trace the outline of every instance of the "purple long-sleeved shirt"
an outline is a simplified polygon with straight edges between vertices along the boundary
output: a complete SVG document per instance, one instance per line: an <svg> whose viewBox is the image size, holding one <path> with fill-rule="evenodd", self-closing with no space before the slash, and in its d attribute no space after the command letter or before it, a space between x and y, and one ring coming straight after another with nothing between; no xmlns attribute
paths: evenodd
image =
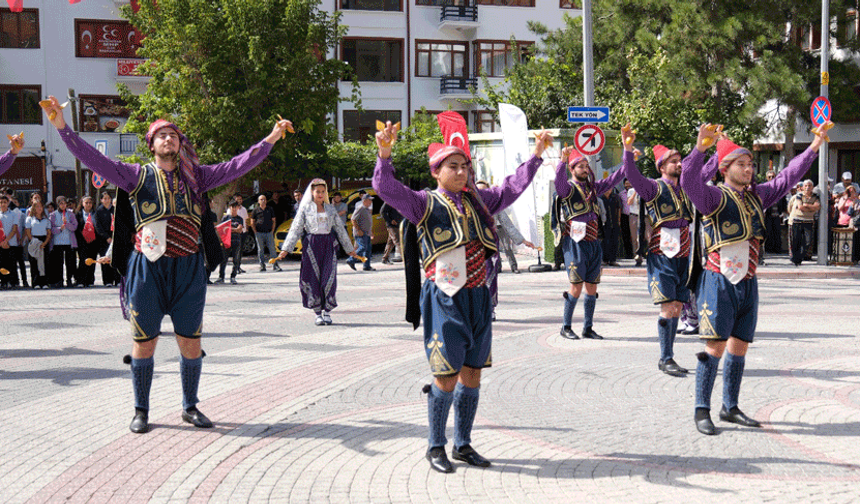
<svg viewBox="0 0 860 504"><path fill-rule="evenodd" d="M559 198L566 198L571 192L573 184L583 185L581 182L569 180L568 162L562 159L557 166L556 171L555 184L556 192ZM595 188L595 192L598 196L622 181L625 173L625 169L616 169L610 176L604 179L595 180L594 184ZM599 218L595 212L590 212L570 219L579 222L587 222Z"/></svg>
<svg viewBox="0 0 860 504"><path fill-rule="evenodd" d="M0 158L0 176L11 167L13 163L16 158L16 155L12 153L11 149L3 154Z"/></svg>
<svg viewBox="0 0 860 504"><path fill-rule="evenodd" d="M719 206L722 198L722 192L718 187L706 185L706 180L703 173L703 162L704 154L695 149L682 162L681 186L697 209L704 215L712 214ZM756 186L756 193L762 201L762 208L768 208L786 194L805 175L812 163L818 156L817 152L807 148L804 152L797 156L772 180Z"/></svg>
<svg viewBox="0 0 860 504"><path fill-rule="evenodd" d="M397 210L406 218L412 222L417 224L423 217L427 207L427 193L423 191L413 191L396 179L394 173L395 169L390 159L378 158L372 180L372 186L383 200ZM483 189L478 191L482 200L491 214L495 215L514 203L532 181L543 160L533 155L530 159L519 166L514 174L507 176L500 186ZM438 189L452 199L462 213L463 209L461 193L453 193L440 188Z"/></svg>
<svg viewBox="0 0 860 504"><path fill-rule="evenodd" d="M635 163L635 157L633 152L625 151L623 156L624 170L627 178L633 187L643 200L647 202L652 200L658 195L658 182L642 175ZM660 226L673 229L678 228L689 227L689 222L685 219L681 218L663 222ZM681 188L677 185L671 180L665 177L661 177L672 190L680 197Z"/></svg>
<svg viewBox="0 0 860 504"><path fill-rule="evenodd" d="M108 158L86 142L67 126L58 132L71 153L89 168L120 188L128 192L134 189L138 183L141 165L125 163ZM200 193L227 183L240 177L258 165L267 157L273 145L263 140L254 145L250 149L226 162L212 165L201 165L197 171L197 179ZM168 177L173 175L169 172Z"/></svg>

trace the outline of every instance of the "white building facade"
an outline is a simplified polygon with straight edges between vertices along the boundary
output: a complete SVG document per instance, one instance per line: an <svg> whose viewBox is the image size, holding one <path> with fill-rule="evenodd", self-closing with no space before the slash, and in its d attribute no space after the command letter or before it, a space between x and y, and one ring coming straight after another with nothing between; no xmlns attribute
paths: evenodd
<svg viewBox="0 0 860 504"><path fill-rule="evenodd" d="M359 79L364 112L359 114L352 103L341 103L333 117L343 140L365 140L374 132L376 119L399 121L407 127L412 116L423 108L433 113L453 109L464 115L472 132L492 132L499 129L489 112L457 100L471 97L471 88L481 87L480 72L484 71L494 85L503 81L504 70L519 60L536 38L528 29L528 21L538 22L552 30L564 26L564 15L581 16L578 0L323 0L320 9L330 12L341 11L349 32L333 56L349 62ZM65 115L70 124L74 114L83 138L112 157L135 152L138 136L120 133L129 115L117 93L117 83L126 83L135 94L144 92L147 78L133 75L133 70L142 60L135 58L140 35L120 15L120 6L134 4L134 0L83 0L73 5L61 0L23 0L23 12L12 12L3 1L0 7L0 134L24 133L27 144L11 169L0 177L0 187L11 187L21 198L31 191L40 191L53 201L58 195L75 196L79 182L83 194L97 194L86 166L81 167L81 181L76 180L75 161L41 111L37 102L53 94L62 102L69 100L69 89L76 95ZM351 94L351 81L340 84L343 96Z"/></svg>

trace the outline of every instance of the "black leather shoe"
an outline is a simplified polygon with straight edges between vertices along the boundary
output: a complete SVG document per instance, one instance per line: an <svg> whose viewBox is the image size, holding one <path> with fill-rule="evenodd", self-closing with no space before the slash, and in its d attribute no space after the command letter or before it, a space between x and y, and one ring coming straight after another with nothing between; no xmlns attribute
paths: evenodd
<svg viewBox="0 0 860 504"><path fill-rule="evenodd" d="M710 411L703 408L697 408L696 410L695 419L696 427L699 432L706 435L714 435L718 433L710 417Z"/></svg>
<svg viewBox="0 0 860 504"><path fill-rule="evenodd" d="M520 272L517 266L515 265L511 267L511 269L512 273L517 274L521 273Z"/></svg>
<svg viewBox="0 0 860 504"><path fill-rule="evenodd" d="M347 261L347 265L354 271L356 271L355 264L353 262Z"/></svg>
<svg viewBox="0 0 860 504"><path fill-rule="evenodd" d="M274 263L273 266L273 270L276 271L283 271L281 267L276 263Z"/></svg>
<svg viewBox="0 0 860 504"><path fill-rule="evenodd" d="M465 462L470 465L483 468L488 467L491 465L490 461L480 455L470 446L470 445L466 445L462 447L452 449L452 458L459 461Z"/></svg>
<svg viewBox="0 0 860 504"><path fill-rule="evenodd" d="M141 410L136 410L134 417L129 427L131 432L140 434L141 433L145 433L149 431L148 416L148 412Z"/></svg>
<svg viewBox="0 0 860 504"><path fill-rule="evenodd" d="M723 421L737 424L748 427L761 427L761 423L747 416L736 406L727 411L724 405L719 413L719 418Z"/></svg>
<svg viewBox="0 0 860 504"><path fill-rule="evenodd" d="M213 427L212 422L201 412L195 408L188 410L184 410L182 413L182 420L188 423L192 424L196 427L203 428L209 428Z"/></svg>
<svg viewBox="0 0 860 504"><path fill-rule="evenodd" d="M561 328L560 335L563 337L567 339L575 340L579 339L579 336L568 326L564 326Z"/></svg>
<svg viewBox="0 0 860 504"><path fill-rule="evenodd" d="M658 369L662 371L666 374L673 376L683 376L687 374L688 370L679 366L672 358L662 361L658 362Z"/></svg>
<svg viewBox="0 0 860 504"><path fill-rule="evenodd" d="M432 469L442 473L454 473L454 468L446 454L444 447L431 447L426 454L426 458L430 463Z"/></svg>
<svg viewBox="0 0 860 504"><path fill-rule="evenodd" d="M580 337L591 339L600 340L604 339L603 337L596 333L593 329L594 328L589 327L589 328L583 330L582 336Z"/></svg>

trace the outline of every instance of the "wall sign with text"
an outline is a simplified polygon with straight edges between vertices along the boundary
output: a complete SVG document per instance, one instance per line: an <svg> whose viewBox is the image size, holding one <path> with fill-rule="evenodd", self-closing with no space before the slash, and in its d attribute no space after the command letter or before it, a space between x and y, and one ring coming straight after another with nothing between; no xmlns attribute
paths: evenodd
<svg viewBox="0 0 860 504"><path fill-rule="evenodd" d="M75 52L76 57L111 58L135 58L137 50L140 44L140 34L128 21L104 20L95 20L75 19L75 28L76 43Z"/></svg>

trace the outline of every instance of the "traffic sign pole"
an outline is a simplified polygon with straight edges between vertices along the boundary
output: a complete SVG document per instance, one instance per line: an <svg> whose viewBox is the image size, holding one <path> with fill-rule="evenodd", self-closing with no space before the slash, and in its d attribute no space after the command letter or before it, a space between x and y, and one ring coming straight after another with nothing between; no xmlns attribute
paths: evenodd
<svg viewBox="0 0 860 504"><path fill-rule="evenodd" d="M818 249L817 264L826 266L829 252L827 248L829 228L827 211L829 207L826 203L829 197L828 190L828 170L829 146L826 141L821 147L819 153L819 188L821 188L821 207L819 211L819 218ZM821 60L821 96L827 99L829 95L829 50L830 36L822 36L820 62ZM829 0L822 0L821 34L829 35L830 29Z"/></svg>

